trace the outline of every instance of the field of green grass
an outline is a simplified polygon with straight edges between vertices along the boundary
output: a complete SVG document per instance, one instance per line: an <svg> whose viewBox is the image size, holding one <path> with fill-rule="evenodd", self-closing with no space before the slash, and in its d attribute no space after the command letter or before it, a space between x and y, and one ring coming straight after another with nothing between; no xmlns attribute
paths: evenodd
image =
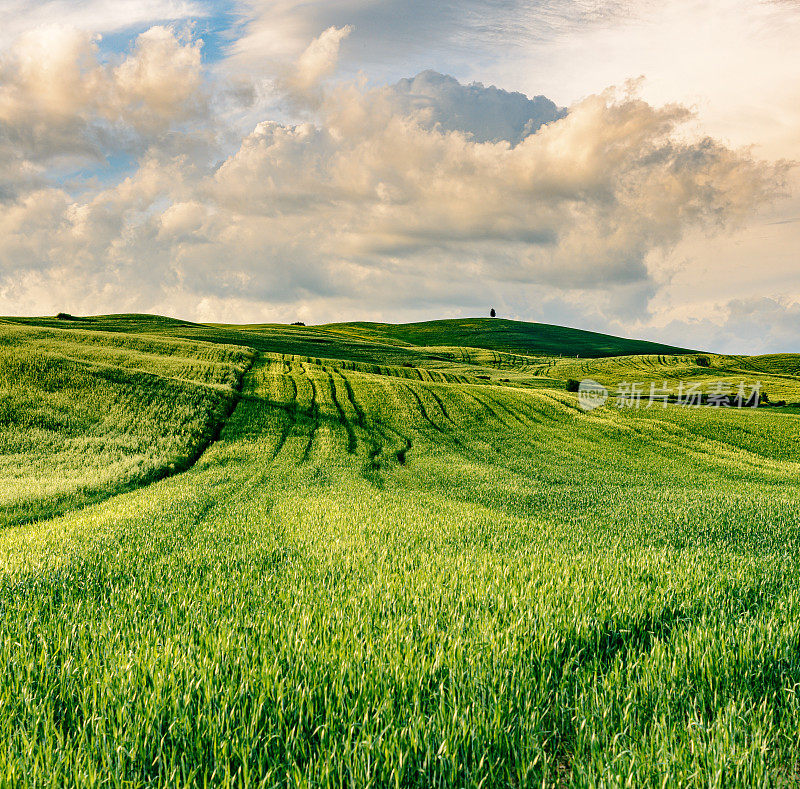
<svg viewBox="0 0 800 789"><path fill-rule="evenodd" d="M344 336L378 340L386 338L419 346L430 345L454 345L524 354L547 354L555 356L575 356L592 358L616 355L683 353L686 349L645 341L627 339L554 325L497 319L452 319L400 325L369 323L330 324L324 328Z"/></svg>
<svg viewBox="0 0 800 789"><path fill-rule="evenodd" d="M49 517L189 467L225 421L233 407L237 387L254 354L242 348L78 332L5 325L0 328L0 527Z"/></svg>
<svg viewBox="0 0 800 789"><path fill-rule="evenodd" d="M629 346L632 341L594 336L592 353L582 332L496 325L488 320L406 327L354 323L323 327L209 326L146 316L106 316L82 320L8 319L0 323L0 634L0 786L527 787L794 786L800 776L800 409L661 408L581 410L565 381L589 376L611 387L623 381L761 382L772 400L800 401L800 356L709 357L708 367L680 349Z"/></svg>

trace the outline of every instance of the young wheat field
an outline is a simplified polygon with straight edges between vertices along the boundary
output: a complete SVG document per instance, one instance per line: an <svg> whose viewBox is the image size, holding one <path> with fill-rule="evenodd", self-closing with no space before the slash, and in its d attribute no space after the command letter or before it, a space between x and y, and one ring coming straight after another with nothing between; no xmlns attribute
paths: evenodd
<svg viewBox="0 0 800 789"><path fill-rule="evenodd" d="M409 325L345 324L317 327L199 325L148 316L110 316L87 319L4 319L0 325L0 783L8 787L662 787L797 786L800 778L800 446L800 355L754 357L709 355L538 324L472 320ZM582 410L566 382L589 377L611 388L622 382L760 383L774 408L691 408L661 401L652 407Z"/></svg>

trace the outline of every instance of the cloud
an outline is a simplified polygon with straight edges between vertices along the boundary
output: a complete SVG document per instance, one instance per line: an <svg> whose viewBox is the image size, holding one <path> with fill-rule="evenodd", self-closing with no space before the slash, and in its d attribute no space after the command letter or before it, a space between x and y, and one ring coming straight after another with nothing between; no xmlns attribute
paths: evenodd
<svg viewBox="0 0 800 789"><path fill-rule="evenodd" d="M783 167L764 165L709 138L686 142L676 134L690 113L679 106L655 108L634 97L594 96L574 106L566 116L541 127L514 145L517 139L480 143L471 134L431 125L427 110L398 112L395 89L360 90L350 86L331 91L324 106L322 123L291 127L273 122L260 124L216 173L208 193L221 209L226 206L265 224L295 225L298 234L314 239L326 227L320 246L312 254L348 259L368 268L390 268L386 262L436 255L456 271L466 259L484 275L517 282L546 283L565 288L601 288L648 279L646 257L652 250L674 246L691 227L719 228L745 220L755 207L775 194ZM496 92L485 88L489 101L497 101Z"/></svg>
<svg viewBox="0 0 800 789"><path fill-rule="evenodd" d="M398 112L414 116L425 128L464 132L477 142L497 142L504 140L516 144L546 124L565 116L566 112L544 96L537 96L531 99L521 93L504 91L493 86L487 87L480 83L462 85L454 78L428 69L411 79L403 79L393 87Z"/></svg>
<svg viewBox="0 0 800 789"><path fill-rule="evenodd" d="M307 98L317 93L323 80L333 73L337 64L341 42L354 30L350 25L339 28L332 26L326 30L311 43L301 55L286 80L286 86L293 94Z"/></svg>
<svg viewBox="0 0 800 789"><path fill-rule="evenodd" d="M758 296L734 299L707 308L700 314L704 317L676 319L656 328L650 328L649 332L653 339L693 348L721 353L742 354L797 353L800 346L800 299L778 295L770 297Z"/></svg>
<svg viewBox="0 0 800 789"><path fill-rule="evenodd" d="M726 320L714 339L716 347L720 347L731 353L741 353L743 348L749 347L753 353L788 352L797 352L800 347L800 302L786 297L769 298L765 297L739 298L728 303Z"/></svg>
<svg viewBox="0 0 800 789"><path fill-rule="evenodd" d="M108 105L100 109L114 119L130 124L139 131L157 133L175 123L204 115L206 110L203 92L201 61L201 42L179 37L172 29L156 25L137 37L135 51L113 69L106 91Z"/></svg>
<svg viewBox="0 0 800 789"><path fill-rule="evenodd" d="M706 132L737 145L758 144L760 156L800 158L800 137L796 134L800 117L800 59L793 57L795 42L800 36L800 3L769 0L717 0L705 3L689 0L656 3L651 0L627 0L623 2L573 3L585 13L565 12L561 3L551 4L543 26L541 6L535 4L519 12L513 34L504 34L505 51L503 57L475 58L481 77L525 92L540 91L565 105L637 75L645 76L642 97L654 104L677 101L697 108L698 118ZM475 72L470 69L457 73L470 78Z"/></svg>
<svg viewBox="0 0 800 789"><path fill-rule="evenodd" d="M62 27L92 33L114 33L160 23L202 18L208 15L206 2L188 2L184 0L116 0L112 3L101 0L21 0L3 0L3 25L0 31L0 46L7 47L22 36L34 30L51 26L56 19Z"/></svg>
<svg viewBox="0 0 800 789"><path fill-rule="evenodd" d="M391 85L328 81L349 28L328 27L279 77L288 101L304 101L304 122L263 119L211 167L219 85L204 72L199 42L158 25L142 34L129 54L106 62L92 37L76 31L39 31L22 39L0 64L0 150L9 153L0 169L0 312L94 312L154 310L220 319L343 318L478 312L489 297L509 315L570 314L568 305L580 305L588 322L630 325L647 319L649 303L659 286L653 260L692 233L712 233L746 223L754 211L779 195L788 165L757 161L750 153L686 130L692 112L678 105L653 106L629 90L590 96L564 111L543 96L527 97L429 71ZM117 183L87 186L79 196L49 185L46 176L57 157L97 155L121 149L136 151L137 171Z"/></svg>
<svg viewBox="0 0 800 789"><path fill-rule="evenodd" d="M557 38L569 31L629 15L632 3L627 0L438 0L249 0L239 0L237 7L243 30L231 47L230 54L232 62L253 72L271 67L275 62L297 57L311 39L327 28L352 25L354 32L343 53L343 65L348 75L365 67L375 79L395 80L399 76L435 66L461 75L496 59L499 47L508 56L512 48L524 52L535 41Z"/></svg>
<svg viewBox="0 0 800 789"><path fill-rule="evenodd" d="M200 51L200 43L183 38L169 28L155 26L139 36L131 53L117 62L100 62L96 37L78 30L60 27L42 28L26 33L0 59L0 145L12 146L18 158L28 162L45 162L56 157L100 157L106 151L114 152L131 145L143 147L156 136L179 124L202 117L205 112Z"/></svg>
<svg viewBox="0 0 800 789"><path fill-rule="evenodd" d="M382 0L378 3L359 0L245 0L237 5L243 24L243 34L232 44L231 55L235 62L248 68L262 69L265 61L294 59L306 48L307 42L326 29L354 26L360 63L382 61L397 56L405 49L405 60L411 51L430 50L432 46L439 46L468 28L473 15L489 12L504 18L520 4L515 0L464 0L458 3L446 1L433 3L423 0Z"/></svg>

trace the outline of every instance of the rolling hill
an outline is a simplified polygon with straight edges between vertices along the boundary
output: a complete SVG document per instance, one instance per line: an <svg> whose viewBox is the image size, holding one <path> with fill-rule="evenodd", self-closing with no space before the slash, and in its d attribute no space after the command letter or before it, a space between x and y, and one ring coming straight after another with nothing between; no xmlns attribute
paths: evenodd
<svg viewBox="0 0 800 789"><path fill-rule="evenodd" d="M557 356L562 355L592 358L599 357L644 354L677 354L691 352L686 349L640 340L634 340L561 326L491 318L440 320L406 324L388 324L360 322L328 325L323 328L345 335L385 341L397 341L420 346L460 346L502 351L518 354Z"/></svg>
<svg viewBox="0 0 800 789"><path fill-rule="evenodd" d="M652 407L581 410L564 382L588 374L612 388L620 382L755 383L800 402L800 355L709 356L707 365L680 348L634 353L629 341L528 324L444 321L406 327L354 323L320 327L201 325L150 316L107 316L77 320L5 319L0 325L0 651L6 675L0 687L0 786L83 786L714 786L792 785L800 751L800 464L798 409Z"/></svg>
<svg viewBox="0 0 800 789"><path fill-rule="evenodd" d="M577 329L546 324L483 318L439 320L407 324L388 324L361 322L333 324L309 327L262 324L246 325L199 324L159 316L130 314L61 319L53 318L9 318L4 320L54 328L72 327L77 329L134 333L152 333L178 337L236 344L247 342L266 350L278 350L276 343L288 344L294 347L306 343L335 346L338 352L347 355L349 346L453 346L501 351L516 354L544 356L579 356L583 358L648 354L684 354L690 350L642 340L634 340Z"/></svg>

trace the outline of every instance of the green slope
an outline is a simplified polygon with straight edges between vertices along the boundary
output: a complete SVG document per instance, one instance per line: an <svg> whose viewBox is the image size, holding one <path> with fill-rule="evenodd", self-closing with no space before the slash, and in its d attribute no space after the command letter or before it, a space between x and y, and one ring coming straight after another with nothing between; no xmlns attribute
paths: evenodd
<svg viewBox="0 0 800 789"><path fill-rule="evenodd" d="M7 318L8 321L51 327L77 326L81 329L135 333L149 333L233 344L247 344L266 351L290 351L311 355L316 351L324 357L334 350L342 358L366 358L372 349L372 359L388 352L402 358L404 347L448 346L494 350L520 354L546 356L578 356L585 358L641 354L669 354L688 353L686 349L640 340L633 340L560 326L498 319L456 319L407 324L386 324L359 322L302 327L273 324L248 325L197 324L153 315L110 315L87 317L66 321L53 318ZM396 349L390 352L387 345Z"/></svg>
<svg viewBox="0 0 800 789"><path fill-rule="evenodd" d="M235 403L235 392L252 355L240 348L134 336L75 331L72 322L66 331L0 323L0 527L52 516L188 468L213 438Z"/></svg>
<svg viewBox="0 0 800 789"><path fill-rule="evenodd" d="M560 326L499 319L474 318L442 320L405 324L387 324L362 322L326 325L326 329L339 332L346 336L360 336L366 339L391 339L422 346L458 346L480 348L516 353L540 355L593 357L642 354L672 354L689 352L685 349L641 340L634 340Z"/></svg>
<svg viewBox="0 0 800 789"><path fill-rule="evenodd" d="M562 382L578 370L602 376L609 384L632 375L728 377L749 370L796 387L797 357L711 357L711 368L698 368L693 355L544 360L431 339L440 345L398 347L375 335L337 339L331 328L207 327L158 321L158 318L99 318L91 331L5 325L3 332L31 332L3 345L8 371L30 356L50 359L47 376L6 376L3 390L37 403L37 428L57 441L79 438L93 410L112 417L114 443L137 436L139 419L123 406L138 392L145 436L174 436L182 447L181 398L153 398L150 380L223 392L238 351L253 362L242 381L242 394L218 438L187 471L73 512L0 530L0 786L792 786L800 750L800 415L795 410L619 409L610 406L585 414ZM0 470L0 482L25 474L22 452ZM134 375L123 398L103 388L109 377ZM59 384L58 372L79 364L80 387ZM30 409L13 413L3 430L25 430ZM296 352L326 339L325 356ZM78 426L77 436L61 435L70 418Z"/></svg>
<svg viewBox="0 0 800 789"><path fill-rule="evenodd" d="M409 361L419 357L420 350L397 347L397 343L383 338L373 341L360 337L347 338L319 327L299 327L276 324L244 325L198 324L152 315L108 315L81 318L76 321L60 321L54 318L5 318L6 323L66 329L78 328L82 331L92 331L165 337L229 345L238 345L266 352L289 353L311 357L334 358L380 363Z"/></svg>

